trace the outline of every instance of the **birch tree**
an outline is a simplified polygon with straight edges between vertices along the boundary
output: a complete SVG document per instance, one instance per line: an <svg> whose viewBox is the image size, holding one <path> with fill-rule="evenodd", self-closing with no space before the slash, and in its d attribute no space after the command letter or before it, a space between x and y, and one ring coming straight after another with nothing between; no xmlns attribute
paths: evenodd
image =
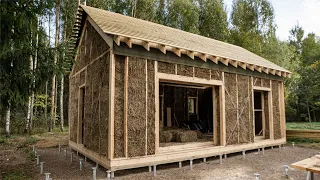
<svg viewBox="0 0 320 180"><path fill-rule="evenodd" d="M56 109L56 100L55 102L56 96L56 73L54 70L52 77L52 81L51 98L51 120L49 123L49 132L52 132L54 124L55 124L56 114L55 107ZM54 67L57 63L58 53L57 49L59 44L59 29L60 5L60 0L56 0L55 15L56 16L55 21L55 42L55 50L54 61Z"/></svg>

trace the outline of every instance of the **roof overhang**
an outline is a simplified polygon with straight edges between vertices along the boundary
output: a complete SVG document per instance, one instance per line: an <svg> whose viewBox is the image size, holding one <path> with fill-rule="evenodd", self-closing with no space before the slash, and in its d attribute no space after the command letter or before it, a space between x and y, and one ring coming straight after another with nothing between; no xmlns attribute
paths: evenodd
<svg viewBox="0 0 320 180"><path fill-rule="evenodd" d="M125 43L129 48L132 48L132 44L137 45L144 47L146 51L150 51L150 47L151 48L157 49L166 55L167 51L173 52L176 56L181 57L182 54L187 55L190 59L195 60L195 57L197 57L206 63L208 60L218 64L219 62L227 66L231 65L236 68L241 68L245 70L249 70L267 74L274 75L281 77L289 77L290 79L292 73L289 71L282 70L265 67L260 65L247 63L242 61L238 59L234 59L217 54L210 53L206 52L201 52L169 44L161 43L157 42L125 35L123 34L117 34L104 31L98 27L88 14L88 19L92 21L89 21L94 24L97 31L97 27L99 33L110 46L110 39L118 46L120 46L121 42ZM74 52L74 51L78 44L80 39L81 31L83 27L85 12L83 8L79 6L77 11L75 23L73 29L71 41L71 45L69 49L70 51L69 53Z"/></svg>

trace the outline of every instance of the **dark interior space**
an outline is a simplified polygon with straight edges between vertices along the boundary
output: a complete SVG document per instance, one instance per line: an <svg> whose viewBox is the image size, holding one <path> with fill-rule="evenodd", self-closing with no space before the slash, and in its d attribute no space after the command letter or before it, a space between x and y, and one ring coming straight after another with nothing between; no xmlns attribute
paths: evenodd
<svg viewBox="0 0 320 180"><path fill-rule="evenodd" d="M179 144L189 142L198 142L213 141L213 106L212 87L169 83L165 83L160 83L159 88L159 97L160 111L159 115L160 129L160 146L165 146Z"/></svg>
<svg viewBox="0 0 320 180"><path fill-rule="evenodd" d="M262 93L258 91L255 91L254 94L254 107L255 123L255 136L263 136L263 128L262 113Z"/></svg>

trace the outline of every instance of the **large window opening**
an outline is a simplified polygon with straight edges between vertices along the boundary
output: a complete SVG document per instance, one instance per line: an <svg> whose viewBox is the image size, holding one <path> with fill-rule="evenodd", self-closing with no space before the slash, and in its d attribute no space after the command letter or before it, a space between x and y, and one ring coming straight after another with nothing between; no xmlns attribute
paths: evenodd
<svg viewBox="0 0 320 180"><path fill-rule="evenodd" d="M183 145L192 142L213 142L214 112L213 102L214 102L213 92L216 88L213 86L203 86L160 82L159 87L159 128L159 143L160 147L163 147L175 145Z"/></svg>

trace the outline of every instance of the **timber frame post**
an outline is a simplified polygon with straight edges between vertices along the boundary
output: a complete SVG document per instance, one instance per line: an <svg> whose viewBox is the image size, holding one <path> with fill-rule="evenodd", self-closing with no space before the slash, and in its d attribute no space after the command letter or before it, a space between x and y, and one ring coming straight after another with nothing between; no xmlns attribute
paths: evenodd
<svg viewBox="0 0 320 180"><path fill-rule="evenodd" d="M108 130L108 147L107 145L108 153L108 160L112 160L114 157L114 107L115 89L115 60L114 55L112 51L110 51L110 55L109 74L109 107L108 111L109 111Z"/></svg>

